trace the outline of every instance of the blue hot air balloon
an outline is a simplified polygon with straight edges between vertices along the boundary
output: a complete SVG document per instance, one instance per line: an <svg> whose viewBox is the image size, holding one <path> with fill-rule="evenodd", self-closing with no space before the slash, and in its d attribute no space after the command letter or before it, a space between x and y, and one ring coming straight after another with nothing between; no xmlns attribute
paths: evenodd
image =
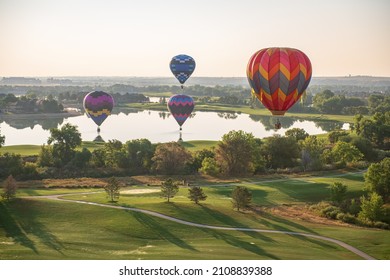
<svg viewBox="0 0 390 280"><path fill-rule="evenodd" d="M196 66L195 61L192 57L184 54L179 54L181 55L174 56L171 61L170 64L170 68L175 77L177 78L180 83L183 89L183 85L186 81L191 75L194 71Z"/></svg>

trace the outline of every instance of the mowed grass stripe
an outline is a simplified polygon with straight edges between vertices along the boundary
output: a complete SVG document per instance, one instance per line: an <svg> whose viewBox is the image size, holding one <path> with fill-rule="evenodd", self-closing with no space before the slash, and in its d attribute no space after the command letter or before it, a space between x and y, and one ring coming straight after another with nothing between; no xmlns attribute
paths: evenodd
<svg viewBox="0 0 390 280"><path fill-rule="evenodd" d="M330 259L355 259L357 256L337 246L320 241L313 241L306 238L256 233L230 232L224 232L208 229L198 229L153 217L143 214L114 209L106 209L98 206L80 205L58 201L34 200L18 200L7 205L1 204L1 218L5 222L0 231L0 259L7 259L182 259Z"/></svg>

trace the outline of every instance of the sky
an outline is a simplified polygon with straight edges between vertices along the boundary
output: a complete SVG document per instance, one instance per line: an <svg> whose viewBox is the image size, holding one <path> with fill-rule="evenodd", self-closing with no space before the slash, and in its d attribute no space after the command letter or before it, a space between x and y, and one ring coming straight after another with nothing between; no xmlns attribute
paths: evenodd
<svg viewBox="0 0 390 280"><path fill-rule="evenodd" d="M246 66L251 55L258 50L269 47L290 47L300 49L311 59L314 76L320 77L327 76L368 75L390 77L390 0L384 0L234 0L60 0L0 0L0 77L19 76L137 76L170 77L169 63L172 57L178 54L187 54L193 57L197 63L193 76L232 77L245 77Z"/></svg>

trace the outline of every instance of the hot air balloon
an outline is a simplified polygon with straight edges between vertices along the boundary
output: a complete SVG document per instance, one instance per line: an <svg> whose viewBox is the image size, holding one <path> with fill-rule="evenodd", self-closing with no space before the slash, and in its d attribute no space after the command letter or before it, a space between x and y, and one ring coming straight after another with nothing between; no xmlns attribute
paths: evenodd
<svg viewBox="0 0 390 280"><path fill-rule="evenodd" d="M113 97L109 94L105 92L101 91L92 91L85 96L83 103L86 114L98 125L98 132L101 131L99 127L111 113L114 105L114 101Z"/></svg>
<svg viewBox="0 0 390 280"><path fill-rule="evenodd" d="M247 77L253 93L273 115L284 115L286 111L294 105L300 98L308 86L312 75L312 69L310 60L302 51L291 48L266 48L260 50L253 54L248 63L247 68ZM279 119L274 128L280 128Z"/></svg>
<svg viewBox="0 0 390 280"><path fill-rule="evenodd" d="M194 102L192 98L192 97L185 95L181 94L177 94L179 95L175 95L170 98L167 105L170 112L180 126L180 130L182 130L182 127L181 127L186 120L190 115L192 112L194 108Z"/></svg>
<svg viewBox="0 0 390 280"><path fill-rule="evenodd" d="M192 57L184 54L179 54L181 55L174 56L171 61L170 64L170 68L175 77L177 78L180 83L183 89L183 85L186 81L191 75L194 71L196 66L195 61Z"/></svg>

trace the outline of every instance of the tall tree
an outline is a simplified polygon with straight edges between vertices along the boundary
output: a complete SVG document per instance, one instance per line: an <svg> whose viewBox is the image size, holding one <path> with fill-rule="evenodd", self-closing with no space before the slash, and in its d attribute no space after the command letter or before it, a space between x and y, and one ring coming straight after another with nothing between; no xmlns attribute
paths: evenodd
<svg viewBox="0 0 390 280"><path fill-rule="evenodd" d="M5 181L3 185L3 192L1 196L6 200L8 201L15 197L16 195L17 185L16 181L13 177L12 175L9 175Z"/></svg>
<svg viewBox="0 0 390 280"><path fill-rule="evenodd" d="M189 199L197 204L199 204L199 201L203 201L207 199L207 194L206 196L202 189L203 188L196 186L189 188L188 191L189 192L188 197Z"/></svg>
<svg viewBox="0 0 390 280"><path fill-rule="evenodd" d="M233 208L237 208L238 211L240 211L240 209L247 208L250 206L252 199L252 195L248 188L241 186L236 186L232 193L232 200Z"/></svg>
<svg viewBox="0 0 390 280"><path fill-rule="evenodd" d="M168 175L184 173L183 172L190 161L192 157L190 153L182 146L176 142L168 142L170 143L165 143L157 145L154 155L152 159L153 163L153 167L157 172Z"/></svg>
<svg viewBox="0 0 390 280"><path fill-rule="evenodd" d="M344 184L340 182L334 182L331 187L330 189L331 195L331 200L335 203L339 205L345 198L347 190L347 186Z"/></svg>
<svg viewBox="0 0 390 280"><path fill-rule="evenodd" d="M179 191L178 184L175 182L170 178L162 182L161 189L161 197L166 198L168 202L170 202L170 198L173 198L177 193Z"/></svg>
<svg viewBox="0 0 390 280"><path fill-rule="evenodd" d="M331 154L333 158L333 161L341 165L342 166L346 166L348 162L349 163L357 162L363 158L363 154L353 145L342 141L338 141L332 149Z"/></svg>
<svg viewBox="0 0 390 280"><path fill-rule="evenodd" d="M302 141L301 140L300 144L302 151L302 163L305 170L309 169L310 170L319 170L322 168L323 164L322 159L321 157L325 148L325 141L313 135L308 137Z"/></svg>
<svg viewBox="0 0 390 280"><path fill-rule="evenodd" d="M249 173L253 173L254 169L253 161L255 154L254 155L256 141L255 143L254 137L251 133L247 133L241 130L237 131L231 131L223 136L221 141L218 144L215 150L215 157L217 162L221 169L221 172L228 175L243 175Z"/></svg>
<svg viewBox="0 0 390 280"><path fill-rule="evenodd" d="M262 152L265 158L268 168L283 168L295 166L295 164L300 155L299 146L297 142L294 138L290 137L283 137L279 135L275 135L265 139L265 141L262 147Z"/></svg>
<svg viewBox="0 0 390 280"><path fill-rule="evenodd" d="M50 129L50 136L47 142L49 145L53 143L53 157L56 161L57 165L62 166L68 163L73 157L77 146L81 145L81 135L76 126L69 123L63 125L60 129L56 128Z"/></svg>
<svg viewBox="0 0 390 280"><path fill-rule="evenodd" d="M390 158L386 158L378 163L374 163L370 165L365 176L365 187L371 192L375 192L382 196L385 202L389 201L390 195Z"/></svg>
<svg viewBox="0 0 390 280"><path fill-rule="evenodd" d="M147 139L137 139L128 141L124 144L124 148L126 152L127 162L128 160L128 165L131 169L136 170L140 172L145 172L150 170L152 163L152 159L155 150L155 146Z"/></svg>

